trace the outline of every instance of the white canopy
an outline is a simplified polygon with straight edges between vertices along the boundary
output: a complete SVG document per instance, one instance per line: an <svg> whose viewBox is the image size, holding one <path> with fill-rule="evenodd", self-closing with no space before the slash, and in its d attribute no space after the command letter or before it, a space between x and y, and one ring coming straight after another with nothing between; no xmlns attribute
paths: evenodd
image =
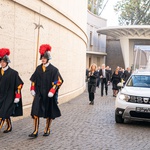
<svg viewBox="0 0 150 150"><path fill-rule="evenodd" d="M132 46L133 43L131 43L130 39L134 39L143 40L143 39L150 40L150 25L127 25L129 26L125 26L109 27L101 28L97 30L98 33L106 35L111 36L117 39L120 39L120 43L121 45L122 51L125 67L130 67L133 62L133 57L134 45ZM149 49L149 47L146 48Z"/></svg>
<svg viewBox="0 0 150 150"><path fill-rule="evenodd" d="M123 36L128 37L133 37L137 36L135 37L146 36L144 37L150 36L150 25L127 25L129 26L125 26L109 27L101 28L97 30L98 33L108 35L113 37L116 38L125 37Z"/></svg>

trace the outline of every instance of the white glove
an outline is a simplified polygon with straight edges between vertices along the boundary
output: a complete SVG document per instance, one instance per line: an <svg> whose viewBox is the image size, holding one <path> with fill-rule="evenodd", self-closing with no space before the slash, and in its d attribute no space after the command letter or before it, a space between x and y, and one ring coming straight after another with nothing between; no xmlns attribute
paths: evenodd
<svg viewBox="0 0 150 150"><path fill-rule="evenodd" d="M32 96L36 96L34 95L36 94L34 90L32 90L30 91Z"/></svg>
<svg viewBox="0 0 150 150"><path fill-rule="evenodd" d="M48 97L53 97L55 95L51 92L49 92L48 95Z"/></svg>
<svg viewBox="0 0 150 150"><path fill-rule="evenodd" d="M17 103L21 100L19 98L15 98L14 103Z"/></svg>

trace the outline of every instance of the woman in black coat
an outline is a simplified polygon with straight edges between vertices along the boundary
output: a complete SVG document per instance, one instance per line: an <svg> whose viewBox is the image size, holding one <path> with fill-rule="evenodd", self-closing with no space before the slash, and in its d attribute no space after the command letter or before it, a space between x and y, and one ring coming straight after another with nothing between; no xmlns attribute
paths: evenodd
<svg viewBox="0 0 150 150"><path fill-rule="evenodd" d="M89 73L88 76L88 87L89 99L90 103L88 104L93 105L94 103L94 94L96 91L96 87L97 81L96 83L97 79L97 73L96 68L97 68L96 64L92 64L90 67Z"/></svg>
<svg viewBox="0 0 150 150"><path fill-rule="evenodd" d="M118 83L121 82L121 78L119 72L119 71L120 70L116 69L112 76L111 80L112 84L113 95L115 98L117 94L119 90L119 88L117 86Z"/></svg>

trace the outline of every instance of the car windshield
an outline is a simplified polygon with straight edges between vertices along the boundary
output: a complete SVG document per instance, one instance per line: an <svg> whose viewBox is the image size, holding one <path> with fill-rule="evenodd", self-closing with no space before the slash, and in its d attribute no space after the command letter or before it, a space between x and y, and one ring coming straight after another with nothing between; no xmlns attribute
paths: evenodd
<svg viewBox="0 0 150 150"><path fill-rule="evenodd" d="M137 87L141 87L150 88L150 76L148 75L132 75L128 81L126 85L127 86Z"/></svg>

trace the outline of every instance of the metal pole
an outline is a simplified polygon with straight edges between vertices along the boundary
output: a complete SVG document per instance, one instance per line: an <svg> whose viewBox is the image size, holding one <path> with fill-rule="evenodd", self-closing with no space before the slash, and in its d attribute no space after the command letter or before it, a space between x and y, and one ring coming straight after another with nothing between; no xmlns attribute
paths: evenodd
<svg viewBox="0 0 150 150"><path fill-rule="evenodd" d="M39 27L38 29L37 42L36 57L35 69L37 67L38 59L38 53L39 41L40 29Z"/></svg>
<svg viewBox="0 0 150 150"><path fill-rule="evenodd" d="M141 48L139 51L139 69L140 69L142 65L141 64Z"/></svg>
<svg viewBox="0 0 150 150"><path fill-rule="evenodd" d="M134 64L134 70L135 70L137 59L138 48L136 48L135 51Z"/></svg>
<svg viewBox="0 0 150 150"><path fill-rule="evenodd" d="M40 28L42 27L43 29L43 27L40 23L40 15L39 16L39 23L38 24L34 23L35 25L35 29L38 29L37 40L37 45L36 52L36 56L35 69L37 67L38 61L38 50L39 46L40 34ZM39 15L41 12L41 7L39 13Z"/></svg>

